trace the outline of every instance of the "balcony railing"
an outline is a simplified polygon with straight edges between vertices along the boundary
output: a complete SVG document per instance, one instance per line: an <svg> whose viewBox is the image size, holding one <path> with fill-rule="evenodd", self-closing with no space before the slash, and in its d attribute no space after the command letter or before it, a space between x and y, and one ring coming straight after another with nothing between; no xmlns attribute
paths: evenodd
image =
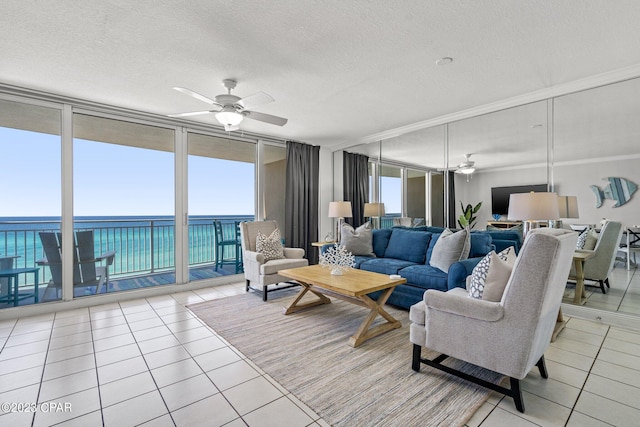
<svg viewBox="0 0 640 427"><path fill-rule="evenodd" d="M93 230L96 256L112 250L116 253L113 265L110 266L110 277L121 277L167 271L175 269L175 224L173 219L152 219L137 218L125 219L75 220L74 225L75 230ZM45 257L38 232L47 231L51 232L59 231L60 221L37 221L0 221L0 258L8 256L17 256L13 262L13 268L34 267L37 260ZM236 238L236 221L253 221L253 216L240 216L236 217L194 217L189 219L189 266L194 267L215 263L216 256L214 219L221 222L225 240ZM44 267L40 273L39 283L46 283L52 278L49 269ZM23 274L20 278L20 285L34 285L24 280L34 280L30 274L26 279ZM235 258L233 248L227 248L224 258Z"/></svg>

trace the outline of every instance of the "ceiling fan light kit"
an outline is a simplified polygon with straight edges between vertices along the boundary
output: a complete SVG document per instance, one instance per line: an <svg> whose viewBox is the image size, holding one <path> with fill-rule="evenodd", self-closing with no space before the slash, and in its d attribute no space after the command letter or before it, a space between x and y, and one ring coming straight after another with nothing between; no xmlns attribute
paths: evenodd
<svg viewBox="0 0 640 427"><path fill-rule="evenodd" d="M227 94L218 95L213 99L186 88L180 87L174 87L173 89L218 108L209 110L174 114L169 115L169 117L185 117L205 114L214 113L217 120L224 127L226 131L230 131L239 129L239 125L245 117L254 120L273 125L284 126L288 120L284 118L263 113L247 110L250 108L274 102L274 99L268 94L261 92L242 98L231 94L231 90L236 87L237 81L230 79L225 79L222 83L227 90Z"/></svg>
<svg viewBox="0 0 640 427"><path fill-rule="evenodd" d="M462 163L458 165L456 172L461 173L467 175L469 175L475 172L475 168L474 166L475 162L471 161L470 158L471 154L465 154L465 162Z"/></svg>

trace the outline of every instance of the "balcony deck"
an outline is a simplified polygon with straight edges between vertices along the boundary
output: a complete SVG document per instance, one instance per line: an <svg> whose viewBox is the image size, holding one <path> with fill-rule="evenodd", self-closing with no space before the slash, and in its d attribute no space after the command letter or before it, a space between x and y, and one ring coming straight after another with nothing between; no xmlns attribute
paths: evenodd
<svg viewBox="0 0 640 427"><path fill-rule="evenodd" d="M157 273L120 277L110 279L107 292L118 292L163 285L174 284L176 281L174 272L161 272ZM194 267L190 268L189 275L189 280L193 281L209 279L224 276L237 274L234 266L225 265L216 271L215 265L206 265L208 266ZM74 293L76 298L88 295L93 295L93 289L89 288L76 288ZM32 295L31 297L20 299L18 306L35 304L35 299ZM33 286L20 286L20 295L33 294L34 290ZM43 302L44 292L46 288L46 284L40 284L38 291L39 295L39 302ZM0 302L0 309L4 308L13 307L13 302ZM52 301L51 292L48 296L48 301ZM104 288L100 293L105 293Z"/></svg>

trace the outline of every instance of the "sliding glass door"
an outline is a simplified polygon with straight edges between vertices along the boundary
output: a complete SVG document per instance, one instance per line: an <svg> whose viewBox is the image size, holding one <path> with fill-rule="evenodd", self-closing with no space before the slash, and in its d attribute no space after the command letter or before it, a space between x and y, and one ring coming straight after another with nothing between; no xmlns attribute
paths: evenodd
<svg viewBox="0 0 640 427"><path fill-rule="evenodd" d="M61 260L47 260L40 237L41 233L56 233L60 231L61 207L61 109L4 100L0 100L0 180L2 184L0 210L0 297L0 309L61 299L61 290L58 286L61 278Z"/></svg>
<svg viewBox="0 0 640 427"><path fill-rule="evenodd" d="M73 120L74 257L74 297L122 291L145 287L175 283L175 216L174 130L160 127L75 113Z"/></svg>
<svg viewBox="0 0 640 427"><path fill-rule="evenodd" d="M256 147L255 143L232 140L196 133L189 133L187 139L188 149L189 275L189 281L209 279L226 275L238 274L243 271L239 231L239 225L241 221L253 220L255 209L255 169Z"/></svg>

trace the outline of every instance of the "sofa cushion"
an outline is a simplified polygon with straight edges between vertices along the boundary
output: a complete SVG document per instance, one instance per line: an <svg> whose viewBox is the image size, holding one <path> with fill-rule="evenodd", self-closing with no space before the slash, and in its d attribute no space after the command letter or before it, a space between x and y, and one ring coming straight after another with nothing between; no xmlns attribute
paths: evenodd
<svg viewBox="0 0 640 427"><path fill-rule="evenodd" d="M471 232L470 237L470 250L468 258L482 257L489 253L492 249L492 239L491 235L485 232Z"/></svg>
<svg viewBox="0 0 640 427"><path fill-rule="evenodd" d="M454 233L447 229L443 231L434 246L429 263L431 266L439 268L446 273L450 265L458 261L468 258L470 250L470 234L468 230L462 230Z"/></svg>
<svg viewBox="0 0 640 427"><path fill-rule="evenodd" d="M579 235L576 244L576 249L584 249L588 233L588 229L584 229Z"/></svg>
<svg viewBox="0 0 640 427"><path fill-rule="evenodd" d="M360 269L389 275L393 274L397 274L402 269L415 264L411 262L403 260L390 258L377 258L373 259L370 259L360 264Z"/></svg>
<svg viewBox="0 0 640 427"><path fill-rule="evenodd" d="M354 256L354 268L360 268L361 264L374 258L376 257L364 256Z"/></svg>
<svg viewBox="0 0 640 427"><path fill-rule="evenodd" d="M448 280L447 273L445 273L441 270L435 267L423 264L421 265L415 265L406 267L399 272L400 275L407 280L407 284L424 289L435 289L445 291L449 288L447 287Z"/></svg>
<svg viewBox="0 0 640 427"><path fill-rule="evenodd" d="M278 259L272 260L260 265L260 274L265 275L276 274L280 270L288 269L293 268L304 267L308 265L308 260L303 258L299 259L281 258L283 259Z"/></svg>
<svg viewBox="0 0 640 427"><path fill-rule="evenodd" d="M414 263L424 263L427 246L431 237L431 233L398 228L393 228L390 239L384 255L385 258L391 258L408 261Z"/></svg>
<svg viewBox="0 0 640 427"><path fill-rule="evenodd" d="M390 237L392 233L392 229L375 229L372 233L372 239L373 251L376 256L382 258L385 256L385 252L389 242Z"/></svg>
<svg viewBox="0 0 640 427"><path fill-rule="evenodd" d="M355 229L349 223L343 223L341 227L341 239L340 244L345 247L348 252L355 256L374 256L372 241L372 230L370 222L366 222Z"/></svg>

